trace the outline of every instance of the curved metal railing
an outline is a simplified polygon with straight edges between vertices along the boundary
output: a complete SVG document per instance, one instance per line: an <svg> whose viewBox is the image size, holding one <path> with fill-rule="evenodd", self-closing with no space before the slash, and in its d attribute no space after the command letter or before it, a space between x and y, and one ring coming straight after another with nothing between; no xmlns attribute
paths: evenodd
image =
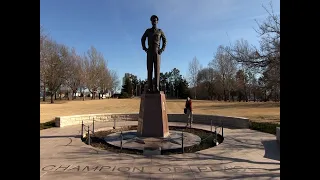
<svg viewBox="0 0 320 180"><path fill-rule="evenodd" d="M222 133L221 134L221 136L224 137L223 130L223 123L220 119L220 124L218 125L214 125L212 120L211 119L210 130L211 134L206 137L202 139L201 139L200 143L207 140L209 138L213 136L214 136L213 141L214 144L217 145L219 144L218 139L218 134ZM81 129L81 138L84 138L84 134L87 133L85 141L87 141L87 144L90 145L91 143L91 138L90 136L91 132L94 136L95 130L95 120L96 119L92 118L92 123L89 125L85 125L82 120ZM132 142L132 140L139 140L139 138L135 137L128 139L126 139L127 141L123 143L123 128L124 127L120 126L120 132L119 136L120 140L120 153L121 153L123 146L123 144L130 142ZM183 154L184 152L184 131L186 129L184 129L182 130L181 131L181 137L175 138L170 138L170 140L174 140L181 139L181 149ZM114 129L116 129L116 125L117 125L116 121L118 120L114 119L113 128ZM190 126L181 126L187 128L192 128L192 127L191 123ZM123 121L126 122L127 122L127 120ZM219 129L219 132L216 131ZM91 130L90 128L91 126ZM214 132L213 130L214 128Z"/></svg>

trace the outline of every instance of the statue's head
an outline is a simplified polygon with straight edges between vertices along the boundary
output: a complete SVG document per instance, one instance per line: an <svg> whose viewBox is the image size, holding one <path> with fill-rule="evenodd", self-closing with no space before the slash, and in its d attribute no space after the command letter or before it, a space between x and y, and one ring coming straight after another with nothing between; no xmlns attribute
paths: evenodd
<svg viewBox="0 0 320 180"><path fill-rule="evenodd" d="M157 24L159 19L158 18L156 15L152 15L150 19L151 22L153 26L156 26Z"/></svg>

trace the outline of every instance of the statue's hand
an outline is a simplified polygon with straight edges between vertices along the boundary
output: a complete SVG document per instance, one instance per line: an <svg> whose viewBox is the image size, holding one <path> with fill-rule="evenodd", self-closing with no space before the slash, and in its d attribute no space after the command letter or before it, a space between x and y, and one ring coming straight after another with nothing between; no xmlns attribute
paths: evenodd
<svg viewBox="0 0 320 180"><path fill-rule="evenodd" d="M147 53L148 52L148 48L143 48L143 50Z"/></svg>
<svg viewBox="0 0 320 180"><path fill-rule="evenodd" d="M163 50L159 50L158 53L160 56L162 54Z"/></svg>

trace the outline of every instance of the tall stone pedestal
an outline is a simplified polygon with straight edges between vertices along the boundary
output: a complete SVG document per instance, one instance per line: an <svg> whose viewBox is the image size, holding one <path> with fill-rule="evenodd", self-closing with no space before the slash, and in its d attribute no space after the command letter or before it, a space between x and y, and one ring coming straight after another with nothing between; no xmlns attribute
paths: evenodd
<svg viewBox="0 0 320 180"><path fill-rule="evenodd" d="M168 119L167 112L167 108L165 95L162 90L161 92L153 93L144 93L141 97L139 116L138 123L138 128L137 132L139 136L146 137L167 137L169 134Z"/></svg>

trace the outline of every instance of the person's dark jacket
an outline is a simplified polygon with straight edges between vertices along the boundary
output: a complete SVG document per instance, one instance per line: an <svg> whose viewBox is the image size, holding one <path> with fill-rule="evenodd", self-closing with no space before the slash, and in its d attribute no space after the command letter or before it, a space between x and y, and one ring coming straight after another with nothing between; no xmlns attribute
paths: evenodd
<svg viewBox="0 0 320 180"><path fill-rule="evenodd" d="M189 102L187 99L185 107L191 111L192 111L192 102L190 98Z"/></svg>

